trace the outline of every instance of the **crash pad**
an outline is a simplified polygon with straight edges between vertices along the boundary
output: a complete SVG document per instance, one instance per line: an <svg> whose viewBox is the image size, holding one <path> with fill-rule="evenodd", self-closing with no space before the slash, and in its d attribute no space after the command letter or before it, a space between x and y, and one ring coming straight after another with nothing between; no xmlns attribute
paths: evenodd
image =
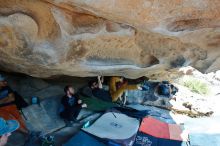
<svg viewBox="0 0 220 146"><path fill-rule="evenodd" d="M80 131L64 144L62 145L65 146L104 146L106 145L102 143L97 140L89 135L82 131Z"/></svg>
<svg viewBox="0 0 220 146"><path fill-rule="evenodd" d="M97 111L104 111L110 108L114 107L118 107L119 105L116 104L111 102L104 101L100 99L92 97L87 97L80 95L79 98L84 102L82 103L86 103L87 104L87 108L90 110L99 112Z"/></svg>

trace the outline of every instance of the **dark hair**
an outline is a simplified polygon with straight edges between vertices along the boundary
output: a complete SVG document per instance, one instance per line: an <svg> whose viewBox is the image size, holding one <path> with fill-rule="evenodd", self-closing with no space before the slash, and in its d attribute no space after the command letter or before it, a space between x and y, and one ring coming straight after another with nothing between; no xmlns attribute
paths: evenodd
<svg viewBox="0 0 220 146"><path fill-rule="evenodd" d="M64 92L67 93L67 91L68 91L70 87L73 87L70 85L66 85L64 88Z"/></svg>
<svg viewBox="0 0 220 146"><path fill-rule="evenodd" d="M98 83L97 80L92 80L88 82L88 86L91 87L93 87L91 86L95 83Z"/></svg>

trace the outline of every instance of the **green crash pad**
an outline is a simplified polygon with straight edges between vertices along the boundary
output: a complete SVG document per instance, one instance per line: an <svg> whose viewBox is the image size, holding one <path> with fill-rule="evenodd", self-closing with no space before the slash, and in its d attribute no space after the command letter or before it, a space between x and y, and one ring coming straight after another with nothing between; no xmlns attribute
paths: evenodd
<svg viewBox="0 0 220 146"><path fill-rule="evenodd" d="M83 102L83 103L87 104L87 108L93 111L99 112L100 111L104 111L110 108L116 107L120 106L114 103L101 100L97 98L91 97L87 97L80 95L79 97Z"/></svg>

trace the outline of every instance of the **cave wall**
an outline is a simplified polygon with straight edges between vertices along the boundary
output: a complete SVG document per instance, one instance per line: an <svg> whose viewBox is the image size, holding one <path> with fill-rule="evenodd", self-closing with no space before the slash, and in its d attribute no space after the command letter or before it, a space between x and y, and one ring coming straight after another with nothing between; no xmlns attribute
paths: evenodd
<svg viewBox="0 0 220 146"><path fill-rule="evenodd" d="M201 1L195 0L110 0L41 0L36 1L26 0L0 0L0 69L6 71L23 73L37 77L46 78L61 75L77 76L120 75L132 78L144 75L151 75L156 72L165 71L172 69L190 65L198 69L203 72L209 72L219 70L220 66L220 48L220 3L216 0L205 0Z"/></svg>

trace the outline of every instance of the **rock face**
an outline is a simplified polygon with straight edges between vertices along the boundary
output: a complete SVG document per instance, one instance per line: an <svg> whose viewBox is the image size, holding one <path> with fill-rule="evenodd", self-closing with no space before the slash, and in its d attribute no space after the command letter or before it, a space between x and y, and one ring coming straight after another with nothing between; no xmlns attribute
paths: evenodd
<svg viewBox="0 0 220 146"><path fill-rule="evenodd" d="M133 78L144 75L151 75L158 71L167 70L183 66L190 65L204 72L217 71L220 67L220 4L218 0L205 0L201 1L193 0L110 0L41 0L36 1L22 0L24 1L10 0L5 1L0 0L0 66L1 70L25 73L32 76L45 78L60 75L81 76L110 75L121 75Z"/></svg>

